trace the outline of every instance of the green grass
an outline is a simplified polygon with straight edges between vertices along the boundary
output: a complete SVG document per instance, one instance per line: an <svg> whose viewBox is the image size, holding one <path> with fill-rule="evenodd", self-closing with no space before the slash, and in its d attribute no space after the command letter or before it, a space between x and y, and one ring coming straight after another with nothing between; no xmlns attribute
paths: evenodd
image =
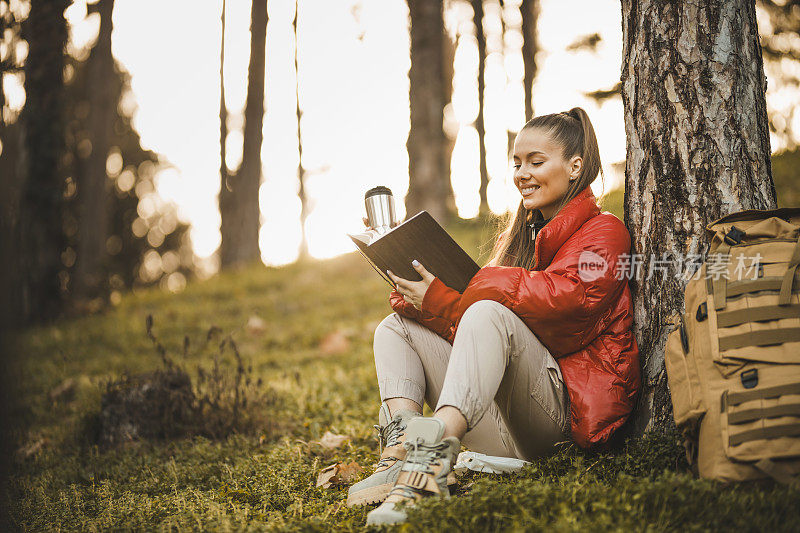
<svg viewBox="0 0 800 533"><path fill-rule="evenodd" d="M191 284L178 296L152 289L128 295L110 312L25 331L15 345L17 364L11 377L18 386L16 445L44 443L39 451L18 460L3 503L13 521L1 529L94 531L102 529L168 530L362 530L368 509L348 509L344 504L347 488L323 489L314 487L318 470L335 462L357 461L367 469L377 456L374 425L379 401L372 358L372 337L375 327L390 311L387 286L355 252L339 258L280 268L252 267ZM456 530L713 530L718 529L800 531L800 492L766 482L728 486L705 480L695 480L685 465L675 433L654 434L613 454L592 455L569 446L516 475L506 477L470 474L461 479L458 496L446 501L427 501L412 514L406 529ZM201 345L212 325L231 335L254 372L283 399L269 414L291 430L283 433L235 434L218 442L199 437L170 441L140 442L105 451L92 444L88 430L92 415L99 411L102 384L126 371L135 372L156 369L161 361L144 331L146 315L154 315L154 331L174 359L190 370L209 361L192 348L186 358L181 355L185 335L193 348ZM481 264L486 258L490 225L482 221L461 221L447 229ZM352 345L341 354L324 355L318 343L334 330L345 333ZM327 452L311 442L329 430L352 438L341 448ZM48 393L69 377L78 382L74 400L53 402ZM266 322L262 334L244 326L253 314Z"/></svg>

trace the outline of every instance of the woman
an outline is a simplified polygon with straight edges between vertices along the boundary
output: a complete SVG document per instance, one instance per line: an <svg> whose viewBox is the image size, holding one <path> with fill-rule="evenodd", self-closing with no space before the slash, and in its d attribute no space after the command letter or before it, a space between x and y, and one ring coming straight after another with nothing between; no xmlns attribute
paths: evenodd
<svg viewBox="0 0 800 533"><path fill-rule="evenodd" d="M476 274L462 294L444 285L421 265L414 265L423 279L417 283L390 274L397 287L389 296L393 312L376 329L374 341L375 360L382 403L378 426L383 447L374 474L350 488L348 505L384 502L368 514L368 525L405 521L404 506L430 494L449 495L448 479L462 442L473 451L529 460L553 452L556 442L571 439L584 449L604 444L630 415L640 384L638 349L632 331L632 305L624 255L630 252L630 237L624 224L612 214L600 212L590 186L601 170L597 139L585 110L575 107L568 112L535 117L518 133L514 146L514 181L522 197L517 211L497 240L490 262ZM436 410L431 418L421 417L423 400Z"/></svg>

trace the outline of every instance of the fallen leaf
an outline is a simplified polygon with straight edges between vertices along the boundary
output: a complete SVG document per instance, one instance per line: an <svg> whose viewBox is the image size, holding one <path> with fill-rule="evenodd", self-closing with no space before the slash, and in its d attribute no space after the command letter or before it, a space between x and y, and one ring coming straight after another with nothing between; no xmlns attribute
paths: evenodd
<svg viewBox="0 0 800 533"><path fill-rule="evenodd" d="M316 483L316 487L329 488L335 485L347 484L356 480L364 469L354 461L350 463L337 463L324 468L319 473Z"/></svg>
<svg viewBox="0 0 800 533"><path fill-rule="evenodd" d="M344 483L350 483L356 480L363 471L363 468L357 463L354 461L350 463L339 463L339 467L338 478Z"/></svg>
<svg viewBox="0 0 800 533"><path fill-rule="evenodd" d="M263 319L256 315L251 315L246 324L245 328L248 333L252 335L259 335L263 334L266 330L267 323Z"/></svg>
<svg viewBox="0 0 800 533"><path fill-rule="evenodd" d="M335 449L339 447L345 443L350 438L345 435L335 434L329 431L326 431L322 438L318 441L312 441L320 444L324 448L331 450Z"/></svg>
<svg viewBox="0 0 800 533"><path fill-rule="evenodd" d="M63 381L60 384L50 391L49 397L52 402L68 402L73 399L75 392L77 383L75 379L72 378L68 378Z"/></svg>
<svg viewBox="0 0 800 533"><path fill-rule="evenodd" d="M319 348L320 352L325 355L334 355L347 352L350 348L350 341L345 332L338 330L327 335L320 341Z"/></svg>
<svg viewBox="0 0 800 533"><path fill-rule="evenodd" d="M16 452L17 458L20 460L25 460L36 454L46 445L47 441L42 437L19 448Z"/></svg>
<svg viewBox="0 0 800 533"><path fill-rule="evenodd" d="M320 471L316 483L316 487L328 488L332 486L335 481L336 476L338 472L338 464L334 464L327 467Z"/></svg>

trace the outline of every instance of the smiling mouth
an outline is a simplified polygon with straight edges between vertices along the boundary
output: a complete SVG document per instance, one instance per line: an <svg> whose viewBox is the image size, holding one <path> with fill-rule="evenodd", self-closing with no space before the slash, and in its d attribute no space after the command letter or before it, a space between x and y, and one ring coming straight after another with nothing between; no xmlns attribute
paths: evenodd
<svg viewBox="0 0 800 533"><path fill-rule="evenodd" d="M540 188L540 186L536 185L533 185L520 189L522 195L525 196L531 194Z"/></svg>

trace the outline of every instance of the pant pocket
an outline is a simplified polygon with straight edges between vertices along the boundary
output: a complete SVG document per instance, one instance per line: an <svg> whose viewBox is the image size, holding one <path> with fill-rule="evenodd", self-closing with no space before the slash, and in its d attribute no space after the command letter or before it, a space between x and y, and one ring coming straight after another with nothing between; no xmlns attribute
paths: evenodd
<svg viewBox="0 0 800 533"><path fill-rule="evenodd" d="M568 408L565 403L566 391L564 383L559 379L557 370L545 364L531 391L531 396L539 405L557 427L564 431L567 423L567 412Z"/></svg>

